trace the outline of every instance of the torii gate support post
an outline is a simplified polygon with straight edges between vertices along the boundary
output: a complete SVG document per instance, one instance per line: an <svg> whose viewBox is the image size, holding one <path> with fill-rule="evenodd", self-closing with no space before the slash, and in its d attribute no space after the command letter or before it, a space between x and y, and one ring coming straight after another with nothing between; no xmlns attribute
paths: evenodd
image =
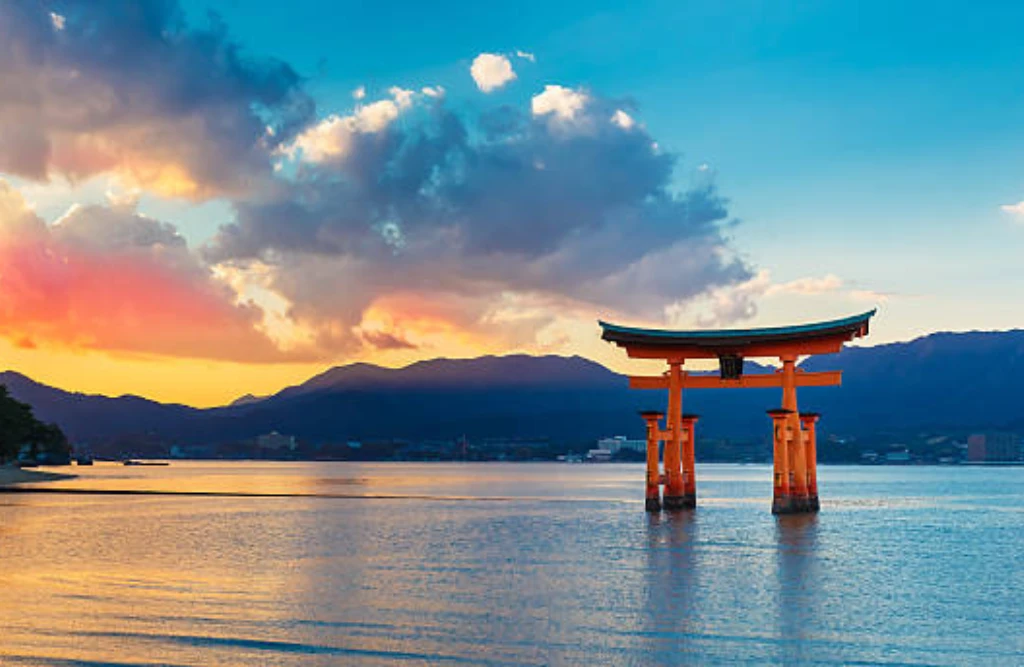
<svg viewBox="0 0 1024 667"><path fill-rule="evenodd" d="M658 425L659 420L663 417L664 413L657 411L642 411L641 416L645 419L647 430L647 449L646 492L645 507L648 512L661 511L661 496L660 491L661 475L659 467L659 446L663 435Z"/></svg>
<svg viewBox="0 0 1024 667"><path fill-rule="evenodd" d="M687 509L681 463L683 434L682 415L683 359L669 359L669 388L666 430L669 437L665 442L664 455L664 463L667 482L663 499L663 506L665 510Z"/></svg>
<svg viewBox="0 0 1024 667"><path fill-rule="evenodd" d="M782 364L783 388L782 407L789 411L786 421L786 449L789 474L791 512L803 512L808 510L807 465L800 419L798 411L796 390L797 386L796 355L785 355L780 358Z"/></svg>
<svg viewBox="0 0 1024 667"><path fill-rule="evenodd" d="M684 434L682 458L684 489L684 508L696 508L695 443L695 425L699 418L696 414L682 414L681 419Z"/></svg>
<svg viewBox="0 0 1024 667"><path fill-rule="evenodd" d="M805 448L807 483L808 510L816 512L820 510L816 472L816 424L820 416L817 412L800 413L800 420L803 425L805 437Z"/></svg>
<svg viewBox="0 0 1024 667"><path fill-rule="evenodd" d="M790 493L789 477L788 454L786 442L787 438L787 425L791 412L785 408L767 411L773 422L773 495L772 514L792 513L792 501Z"/></svg>

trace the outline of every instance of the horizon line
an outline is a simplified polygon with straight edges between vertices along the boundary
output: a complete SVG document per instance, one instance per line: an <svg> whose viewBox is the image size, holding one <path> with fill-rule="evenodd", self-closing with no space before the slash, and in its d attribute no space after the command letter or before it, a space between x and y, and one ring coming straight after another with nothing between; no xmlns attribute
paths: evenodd
<svg viewBox="0 0 1024 667"><path fill-rule="evenodd" d="M441 356L419 359L402 365L388 366L360 360L329 365L322 370L311 375L303 382L283 386L276 391L258 396L248 392L240 394L228 402L205 406L199 406L177 401L163 401L135 393L127 392L119 394L91 393L41 381L14 368L0 369L0 374L14 374L22 377L37 385L75 395L113 399L138 399L165 406L178 406L200 411L230 407L236 401L250 396L258 400L270 398L292 388L300 387L335 369L363 366L385 371L401 371L420 364L443 361L471 361L485 359L501 359L510 357L580 359L599 366L611 373L625 377L626 375L610 368L604 363L583 354L545 353L541 354L519 351L510 351L505 353L495 353L472 356ZM843 348L872 349L900 345L908 345L934 336L982 334L994 335L1024 332L1024 327L1003 329L974 329L958 331L942 330L922 334L909 339L866 344L864 339L845 344ZM766 359L769 357L748 357L744 360Z"/></svg>

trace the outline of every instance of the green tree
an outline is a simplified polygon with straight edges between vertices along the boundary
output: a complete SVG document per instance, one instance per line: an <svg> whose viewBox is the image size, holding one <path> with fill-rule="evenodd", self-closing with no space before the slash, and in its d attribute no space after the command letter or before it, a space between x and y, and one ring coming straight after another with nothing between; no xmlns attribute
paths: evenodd
<svg viewBox="0 0 1024 667"><path fill-rule="evenodd" d="M45 452L64 455L70 453L70 445L66 437L59 427L53 424L45 424L34 417L30 406L11 397L6 387L0 384L0 461L7 461L16 457L20 448L25 444L31 445L34 453Z"/></svg>

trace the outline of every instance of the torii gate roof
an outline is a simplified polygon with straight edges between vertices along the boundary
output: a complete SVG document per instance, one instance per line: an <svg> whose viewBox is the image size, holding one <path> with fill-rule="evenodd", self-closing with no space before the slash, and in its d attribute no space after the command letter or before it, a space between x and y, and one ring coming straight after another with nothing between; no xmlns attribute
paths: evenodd
<svg viewBox="0 0 1024 667"><path fill-rule="evenodd" d="M837 352L845 342L867 335L869 319L877 312L873 309L865 313L835 320L779 327L739 329L695 330L678 330L635 328L598 321L603 330L602 338L627 349L630 356L654 358L678 355L688 358L712 358L727 355L752 356L773 356L786 353L809 354Z"/></svg>

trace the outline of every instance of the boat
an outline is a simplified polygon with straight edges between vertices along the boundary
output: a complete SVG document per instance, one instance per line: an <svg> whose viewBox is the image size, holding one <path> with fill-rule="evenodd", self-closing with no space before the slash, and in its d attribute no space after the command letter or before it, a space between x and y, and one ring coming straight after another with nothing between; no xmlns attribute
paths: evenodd
<svg viewBox="0 0 1024 667"><path fill-rule="evenodd" d="M163 461L146 461L131 459L127 459L123 461L123 465L128 466L168 466L170 463Z"/></svg>

